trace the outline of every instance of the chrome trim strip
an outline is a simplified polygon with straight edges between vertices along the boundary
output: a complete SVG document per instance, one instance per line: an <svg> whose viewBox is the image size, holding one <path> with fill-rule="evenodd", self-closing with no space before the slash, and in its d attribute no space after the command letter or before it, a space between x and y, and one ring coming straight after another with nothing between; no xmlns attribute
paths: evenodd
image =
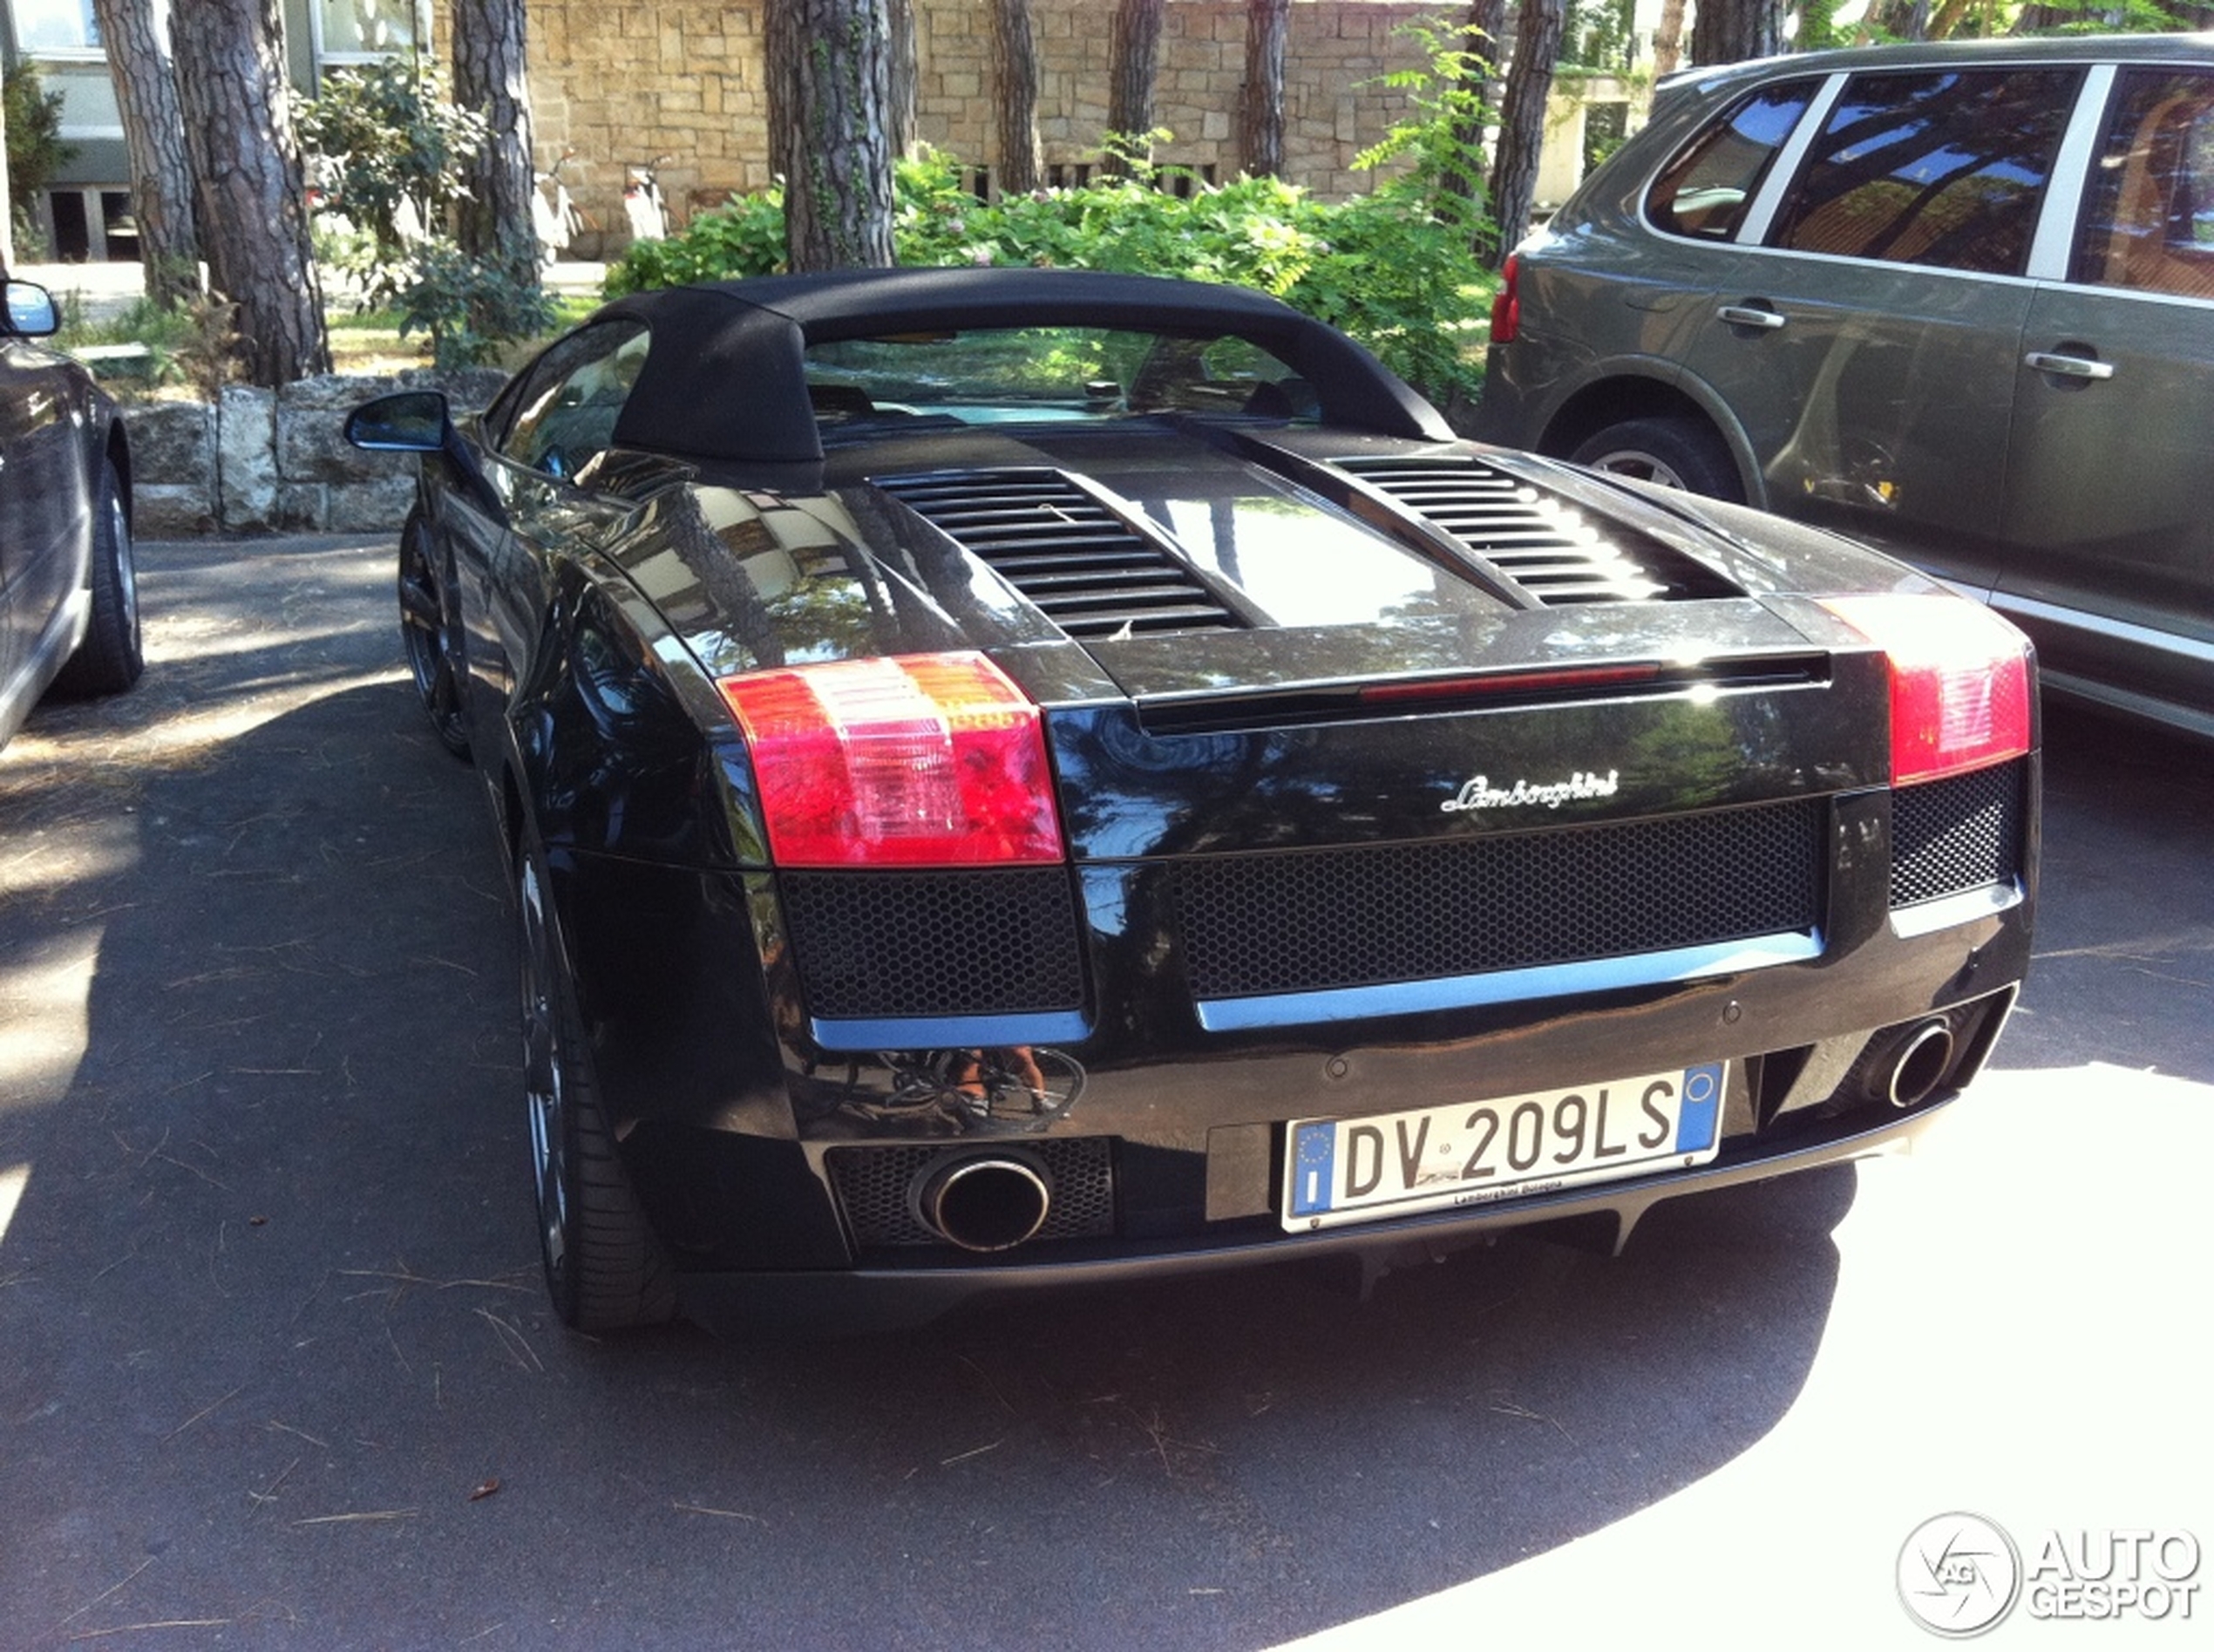
<svg viewBox="0 0 2214 1652"><path fill-rule="evenodd" d="M1808 151L1826 125L1830 114L1849 77L1844 71L1832 74L1810 100L1797 126L1774 158L1752 206L1734 238L1734 245L1757 248L1765 241L1787 188L1797 176Z"/></svg>
<svg viewBox="0 0 2214 1652"><path fill-rule="evenodd" d="M1083 1012L1070 1011L984 1016L865 1018L810 1018L809 1030L813 1041L825 1050L846 1052L953 1048L999 1048L1042 1044L1064 1044L1079 1042L1090 1035L1091 1025Z"/></svg>
<svg viewBox="0 0 2214 1652"><path fill-rule="evenodd" d="M2114 64L2099 64L2089 68L2049 174L2025 273L2033 279L2059 282L2067 280L2079 203L2088 174L2116 70Z"/></svg>
<svg viewBox="0 0 2214 1652"><path fill-rule="evenodd" d="M1898 938L1913 938L2001 914L2021 904L2026 897L2019 880L2009 880L1891 909L1890 920L1892 931Z"/></svg>
<svg viewBox="0 0 2214 1652"><path fill-rule="evenodd" d="M2090 632L2214 665L2214 642L2204 642L2081 609L2048 603L1995 590L1988 600L1993 608Z"/></svg>
<svg viewBox="0 0 2214 1652"><path fill-rule="evenodd" d="M1823 950L1820 931L1790 933L1624 956L1414 982L1195 1002L1200 1025L1210 1032L1252 1030L1315 1023L1430 1012L1547 997L1572 996L1688 981L1813 960Z"/></svg>

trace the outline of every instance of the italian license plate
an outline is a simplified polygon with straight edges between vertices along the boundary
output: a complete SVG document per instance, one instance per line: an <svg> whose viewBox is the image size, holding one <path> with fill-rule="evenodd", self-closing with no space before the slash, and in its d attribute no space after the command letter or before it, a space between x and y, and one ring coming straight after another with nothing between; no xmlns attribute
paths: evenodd
<svg viewBox="0 0 2214 1652"><path fill-rule="evenodd" d="M1632 1175L1666 1166L1692 1166L1712 1159L1719 1150L1725 1066L1715 1062L1674 1071L1511 1097L1355 1119L1295 1121L1290 1125L1281 1220L1287 1229L1305 1230L1443 1208L1471 1207Z"/></svg>

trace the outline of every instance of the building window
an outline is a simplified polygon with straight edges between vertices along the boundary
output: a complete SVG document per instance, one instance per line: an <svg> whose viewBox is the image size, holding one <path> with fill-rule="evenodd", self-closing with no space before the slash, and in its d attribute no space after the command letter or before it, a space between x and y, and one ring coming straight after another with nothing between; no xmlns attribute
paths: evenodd
<svg viewBox="0 0 2214 1652"><path fill-rule="evenodd" d="M25 52L78 52L97 51L101 45L98 26L92 10L92 0L14 0L13 10L17 48Z"/></svg>
<svg viewBox="0 0 2214 1652"><path fill-rule="evenodd" d="M408 52L428 41L418 0L315 0L318 55L324 62L360 60Z"/></svg>

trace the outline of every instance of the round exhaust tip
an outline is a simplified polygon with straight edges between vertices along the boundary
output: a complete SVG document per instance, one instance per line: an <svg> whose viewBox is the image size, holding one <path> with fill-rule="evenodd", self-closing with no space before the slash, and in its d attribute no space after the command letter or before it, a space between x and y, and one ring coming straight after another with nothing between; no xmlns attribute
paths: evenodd
<svg viewBox="0 0 2214 1652"><path fill-rule="evenodd" d="M1050 1206L1051 1192L1042 1169L1015 1157L993 1156L954 1159L935 1167L922 1180L916 1197L917 1214L926 1227L952 1244L974 1252L1001 1252L1027 1241L1042 1227Z"/></svg>
<svg viewBox="0 0 2214 1652"><path fill-rule="evenodd" d="M1891 1065L1886 1087L1887 1098L1895 1108L1905 1109L1920 1103L1936 1090L1951 1065L1955 1044L1950 1025L1940 1018L1920 1024L1901 1046Z"/></svg>

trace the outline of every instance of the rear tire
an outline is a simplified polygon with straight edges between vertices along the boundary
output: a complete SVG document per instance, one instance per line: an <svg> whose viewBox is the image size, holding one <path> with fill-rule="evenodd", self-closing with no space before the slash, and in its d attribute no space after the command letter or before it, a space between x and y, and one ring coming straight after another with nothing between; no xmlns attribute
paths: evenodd
<svg viewBox="0 0 2214 1652"><path fill-rule="evenodd" d="M616 1331L665 1322L676 1314L675 1281L664 1252L638 1200L601 1106L590 1045L578 1011L540 855L524 847L518 878L525 1072L542 1261L552 1303L565 1323L582 1332Z"/></svg>
<svg viewBox="0 0 2214 1652"><path fill-rule="evenodd" d="M1746 496L1733 460L1719 436L1704 422L1685 417L1662 416L1628 419L1604 428L1586 439L1569 456L1572 461L1594 469L1735 503L1742 503Z"/></svg>
<svg viewBox="0 0 2214 1652"><path fill-rule="evenodd" d="M418 697L441 744L452 755L465 760L471 754L471 743L453 652L442 582L438 579L435 547L427 524L418 511L411 511L403 526L399 546L397 587L404 649Z"/></svg>
<svg viewBox="0 0 2214 1652"><path fill-rule="evenodd" d="M117 693L132 687L142 674L144 663L132 540L119 472L112 459L103 455L95 480L90 548L91 617L85 637L54 680L57 690L66 697L86 697Z"/></svg>

